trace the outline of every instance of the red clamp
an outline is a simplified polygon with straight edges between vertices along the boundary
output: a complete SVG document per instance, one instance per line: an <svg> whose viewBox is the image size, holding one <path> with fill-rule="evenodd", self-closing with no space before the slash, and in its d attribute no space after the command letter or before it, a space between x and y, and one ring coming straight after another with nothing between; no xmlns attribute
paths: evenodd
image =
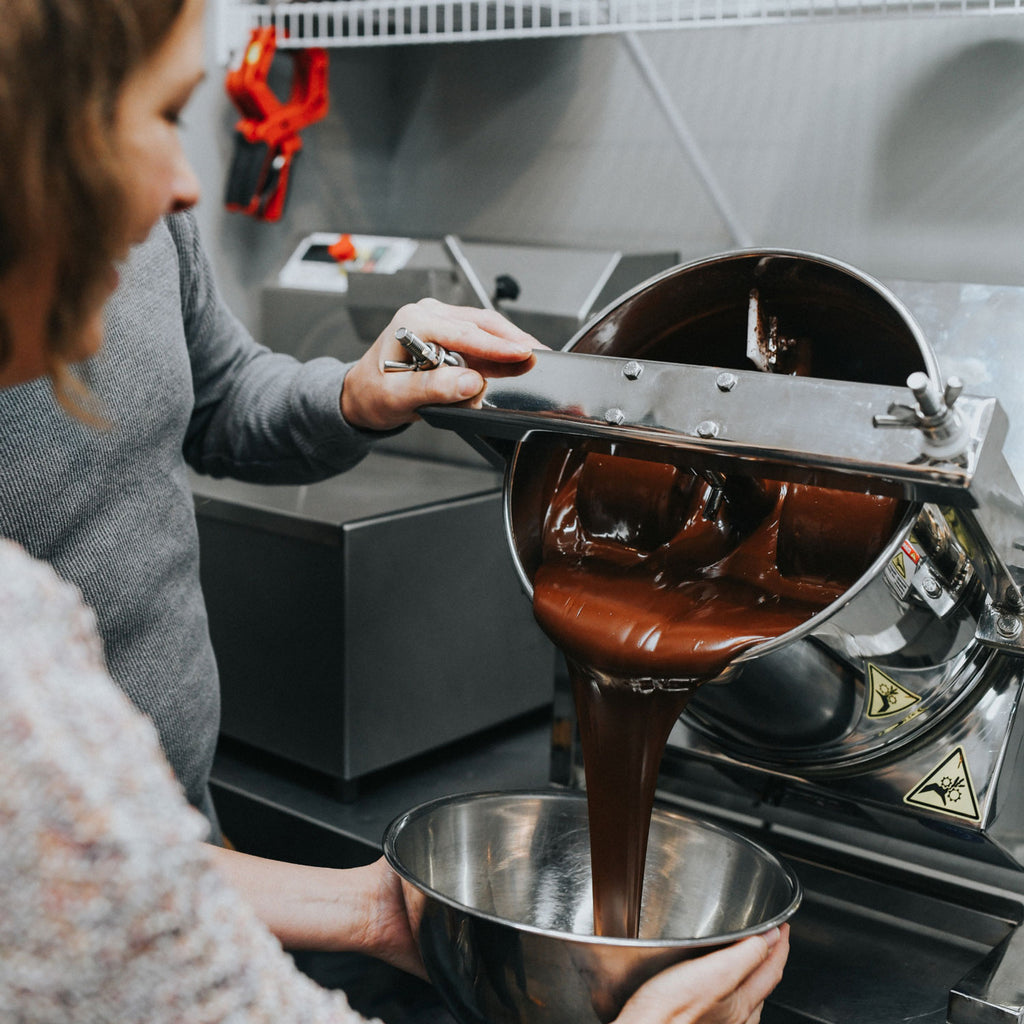
<svg viewBox="0 0 1024 1024"><path fill-rule="evenodd" d="M253 30L240 65L227 73L225 84L228 94L243 116L236 126L234 155L229 175L225 201L228 209L243 212L263 220L277 221L282 215L292 165L302 146L299 130L325 116L328 108L327 76L328 58L325 49L313 48L290 51L293 57L293 75L289 99L283 103L268 86L267 79L277 48L276 30L272 27L261 27Z"/></svg>

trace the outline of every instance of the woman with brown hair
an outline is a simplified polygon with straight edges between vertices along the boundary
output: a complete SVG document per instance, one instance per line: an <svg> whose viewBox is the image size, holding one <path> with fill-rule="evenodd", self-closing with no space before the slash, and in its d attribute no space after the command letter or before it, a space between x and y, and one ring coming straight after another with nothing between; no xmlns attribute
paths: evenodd
<svg viewBox="0 0 1024 1024"><path fill-rule="evenodd" d="M420 971L396 881L382 862L352 871L306 868L249 858L205 845L208 822L188 805L163 756L152 723L138 714L109 679L93 616L73 588L9 540L0 545L0 1019L49 1024L124 1021L358 1021L341 994L324 992L298 973L278 943L358 949ZM101 347L103 302L116 286L121 257L165 214L194 203L199 189L178 140L177 118L202 74L202 0L6 0L0 26L0 388L16 388L49 377L61 402L75 414L103 418L70 368ZM760 1002L778 980L788 947L784 930L674 968L642 987L618 1024L757 1021ZM5 426L0 447L39 444L15 423ZM464 352L482 359L502 342L493 337L468 339ZM369 377L386 353L383 344L364 369ZM38 508L41 529L46 527L49 508Z"/></svg>
<svg viewBox="0 0 1024 1024"><path fill-rule="evenodd" d="M32 0L7 0L0 30L0 264L0 296L4 300L0 322L0 354L7 384L36 377L41 369L52 378L59 398L70 403L81 390L66 367L98 350L103 335L98 313L112 287L113 261L124 255L127 211L120 202L119 169L113 134L120 79L164 36L183 8L183 0L141 2L122 11L112 3L93 10L72 0L42 4ZM41 347L15 346L12 332L30 330L47 340Z"/></svg>

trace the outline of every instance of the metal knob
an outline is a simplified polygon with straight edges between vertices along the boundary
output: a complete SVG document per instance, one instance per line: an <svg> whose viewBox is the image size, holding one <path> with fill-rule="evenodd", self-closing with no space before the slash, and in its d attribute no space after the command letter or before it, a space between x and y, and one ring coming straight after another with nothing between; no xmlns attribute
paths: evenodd
<svg viewBox="0 0 1024 1024"><path fill-rule="evenodd" d="M966 439L964 426L954 408L955 403L964 388L961 380L952 376L941 393L928 375L919 371L908 376L907 384L916 402L914 406L895 403L889 406L886 415L873 416L873 425L880 428L912 427L922 431L925 453L933 458L951 460L962 455Z"/></svg>

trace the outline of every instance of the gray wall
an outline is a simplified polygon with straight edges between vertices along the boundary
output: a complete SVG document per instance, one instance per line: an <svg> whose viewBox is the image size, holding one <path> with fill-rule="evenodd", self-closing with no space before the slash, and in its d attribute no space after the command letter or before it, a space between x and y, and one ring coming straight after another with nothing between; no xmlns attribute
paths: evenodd
<svg viewBox="0 0 1024 1024"><path fill-rule="evenodd" d="M281 265L299 238L314 229L437 236L451 231L469 239L606 247L628 251L674 249L695 258L733 247L733 239L657 108L620 39L600 37L331 51L331 114L306 132L284 220L274 226L223 210L222 199L236 114L223 93L223 71L210 55L210 75L189 115L185 140L206 190L199 214L223 290L236 311L255 329L257 286ZM754 245L804 248L838 257L882 278L1024 283L1024 17L926 18L666 31L640 36Z"/></svg>

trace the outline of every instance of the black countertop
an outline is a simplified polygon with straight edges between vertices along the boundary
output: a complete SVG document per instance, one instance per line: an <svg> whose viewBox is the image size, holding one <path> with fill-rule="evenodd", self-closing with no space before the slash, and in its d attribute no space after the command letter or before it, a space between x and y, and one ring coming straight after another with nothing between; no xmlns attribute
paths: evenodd
<svg viewBox="0 0 1024 1024"><path fill-rule="evenodd" d="M383 831L396 816L425 801L452 794L477 791L547 788L549 772L551 713L546 709L373 775L344 791L346 800L329 778L223 739L214 764L211 785L224 832L234 845L247 852L297 862L343 867L366 862L380 854Z"/></svg>

